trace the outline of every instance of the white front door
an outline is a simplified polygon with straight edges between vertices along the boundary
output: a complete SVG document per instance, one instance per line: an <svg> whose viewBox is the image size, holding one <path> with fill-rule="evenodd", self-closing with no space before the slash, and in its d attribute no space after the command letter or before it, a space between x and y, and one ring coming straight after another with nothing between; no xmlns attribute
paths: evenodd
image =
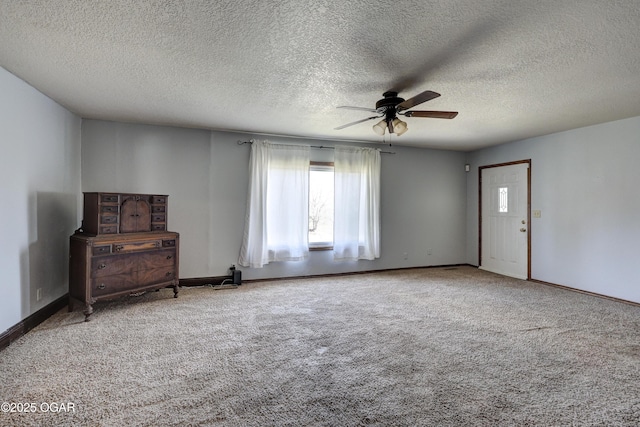
<svg viewBox="0 0 640 427"><path fill-rule="evenodd" d="M481 200L481 221L480 268L493 272L522 279L527 279L529 274L529 208L529 162L501 166L481 168Z"/></svg>

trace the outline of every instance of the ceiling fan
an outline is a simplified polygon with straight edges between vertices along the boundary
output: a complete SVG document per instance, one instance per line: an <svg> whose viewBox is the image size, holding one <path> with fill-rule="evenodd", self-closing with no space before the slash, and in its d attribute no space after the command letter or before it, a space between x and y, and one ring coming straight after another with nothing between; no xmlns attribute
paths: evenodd
<svg viewBox="0 0 640 427"><path fill-rule="evenodd" d="M398 92L392 91L388 91L383 94L384 98L377 101L374 109L363 107L341 106L336 108L360 110L378 114L334 128L336 131L365 121L383 118L382 120L373 126L373 130L380 135L384 135L386 130L399 136L406 132L408 128L406 123L398 118L397 115L403 115L407 117L439 118L444 119L452 119L457 116L458 112L436 111L408 110L415 106L440 96L440 94L432 91L425 91L413 97L406 100L398 96Z"/></svg>

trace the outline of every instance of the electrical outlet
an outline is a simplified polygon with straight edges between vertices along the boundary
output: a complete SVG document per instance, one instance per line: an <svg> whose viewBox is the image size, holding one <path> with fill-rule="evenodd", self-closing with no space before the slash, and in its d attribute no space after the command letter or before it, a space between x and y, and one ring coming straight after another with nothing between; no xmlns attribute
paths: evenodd
<svg viewBox="0 0 640 427"><path fill-rule="evenodd" d="M433 249L429 248L427 250L427 255L432 255L432 250Z"/></svg>
<svg viewBox="0 0 640 427"><path fill-rule="evenodd" d="M406 252L404 252L403 255L404 260L408 260L408 253Z"/></svg>
<svg viewBox="0 0 640 427"><path fill-rule="evenodd" d="M37 288L36 297L36 301L40 301L42 297L42 288Z"/></svg>
<svg viewBox="0 0 640 427"><path fill-rule="evenodd" d="M536 218L541 218L541 211L539 210L533 210L532 213L533 213L533 217Z"/></svg>

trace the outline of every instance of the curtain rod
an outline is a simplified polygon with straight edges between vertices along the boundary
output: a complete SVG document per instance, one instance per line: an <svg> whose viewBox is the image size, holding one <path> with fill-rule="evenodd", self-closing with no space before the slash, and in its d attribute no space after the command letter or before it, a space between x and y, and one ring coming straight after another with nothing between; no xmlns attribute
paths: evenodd
<svg viewBox="0 0 640 427"><path fill-rule="evenodd" d="M321 146L314 145L310 145L311 148L322 149L335 149L335 147L331 146L325 146L319 145ZM240 140L236 142L239 145L248 144L252 144L254 140L246 141L240 141ZM381 151L379 152L382 154L396 154L395 152Z"/></svg>

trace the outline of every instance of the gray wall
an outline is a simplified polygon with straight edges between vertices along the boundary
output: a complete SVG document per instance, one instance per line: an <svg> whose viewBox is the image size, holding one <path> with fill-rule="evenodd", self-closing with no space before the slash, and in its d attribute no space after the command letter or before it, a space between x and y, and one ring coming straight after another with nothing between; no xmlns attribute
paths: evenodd
<svg viewBox="0 0 640 427"><path fill-rule="evenodd" d="M478 166L525 159L532 159L531 210L541 210L541 218L531 218L532 249L532 278L640 303L640 278L635 267L640 251L638 244L640 240L640 195L637 189L640 182L640 117L636 117L515 142L468 153L467 160L473 167L467 178L467 263L478 265Z"/></svg>
<svg viewBox="0 0 640 427"><path fill-rule="evenodd" d="M208 254L210 223L210 131L146 125L138 125L90 120L82 120L82 192L121 192L163 194L169 194L168 217L168 229L180 233L181 246L180 266L182 278L209 272L209 258Z"/></svg>
<svg viewBox="0 0 640 427"><path fill-rule="evenodd" d="M68 242L79 221L78 205L80 188L80 119L4 69L0 68L0 141L2 154L0 158L0 234L2 241L0 248L0 270L2 277L0 304L0 332L7 330L39 309L68 292ZM38 301L38 289L42 297Z"/></svg>
<svg viewBox="0 0 640 427"><path fill-rule="evenodd" d="M248 184L249 145L238 145L237 141L264 137L242 134L85 120L82 127L82 173L83 191L108 191L157 192L169 194L169 229L181 233L181 278L225 275L230 265L237 262L243 232ZM407 267L463 263L465 259L466 194L465 155L457 152L382 146L385 151L395 151L396 155L383 155L381 193L382 205L381 258L375 261L335 262L329 252L312 252L306 261L273 263L261 269L243 269L243 278L263 278L321 274ZM332 146L333 142L275 137L269 137L275 142ZM332 160L332 150L311 150L314 160Z"/></svg>

